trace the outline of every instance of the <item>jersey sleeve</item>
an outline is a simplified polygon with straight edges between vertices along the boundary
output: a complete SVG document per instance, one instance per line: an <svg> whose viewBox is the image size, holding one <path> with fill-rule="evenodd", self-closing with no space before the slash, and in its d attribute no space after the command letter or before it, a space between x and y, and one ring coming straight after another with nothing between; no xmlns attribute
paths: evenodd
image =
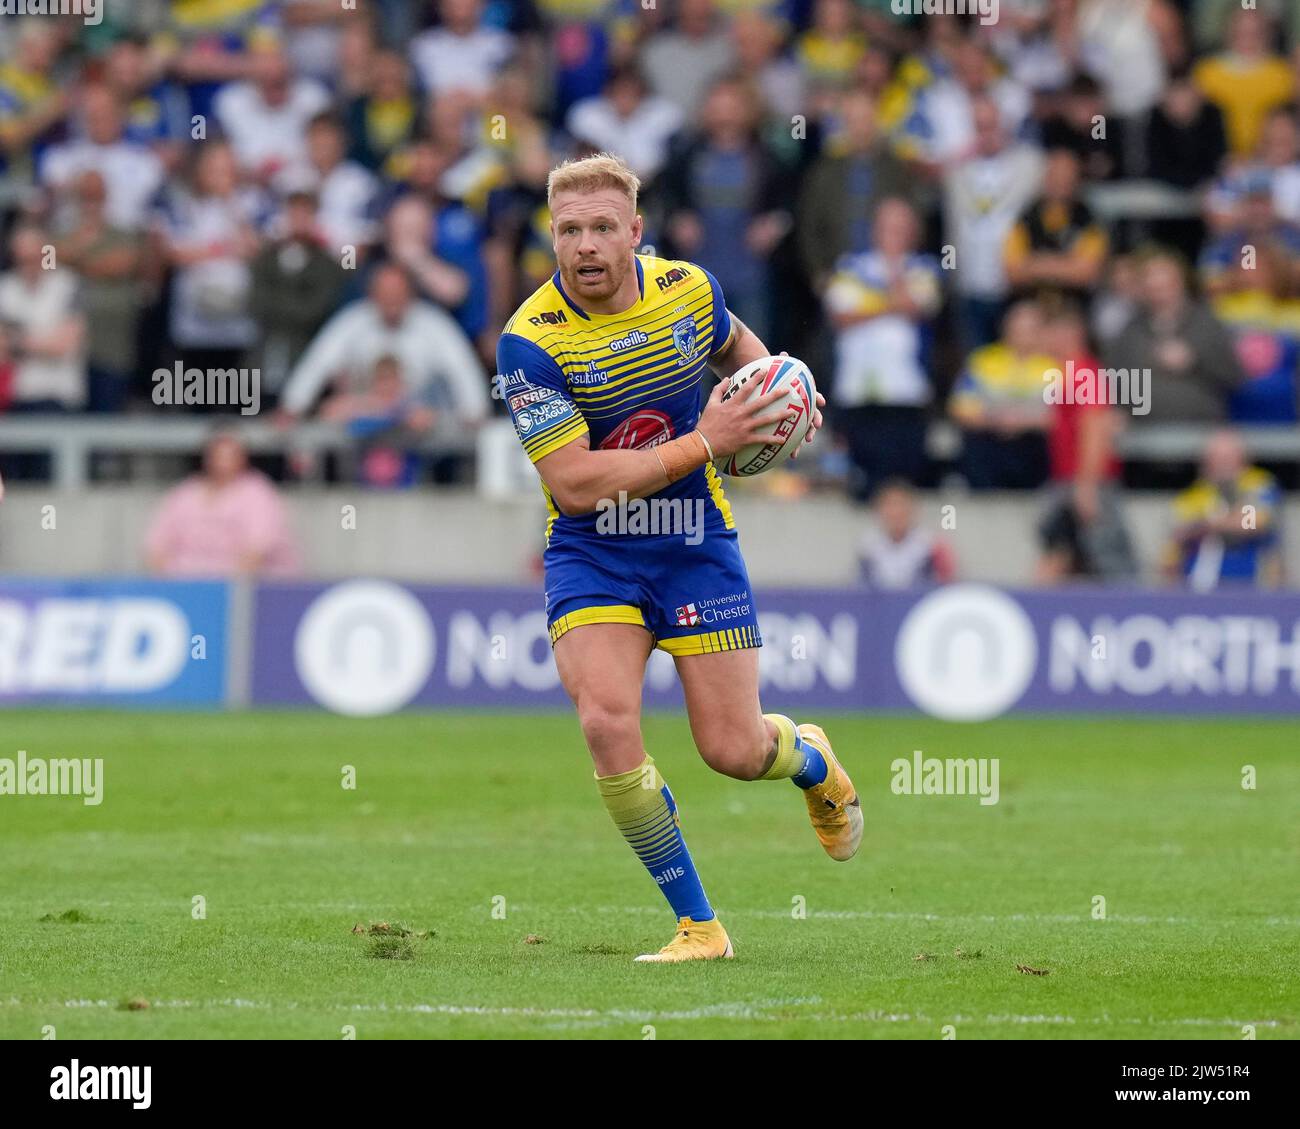
<svg viewBox="0 0 1300 1129"><path fill-rule="evenodd" d="M725 303L725 299L720 285L712 273L704 268L704 273L710 285L712 296L712 336L707 355L711 357L725 351L733 342L735 327Z"/></svg>
<svg viewBox="0 0 1300 1129"><path fill-rule="evenodd" d="M531 461L535 462L586 433L588 426L569 393L563 372L554 358L534 342L512 333L504 333L500 338L497 353L499 395L504 398L519 438Z"/></svg>

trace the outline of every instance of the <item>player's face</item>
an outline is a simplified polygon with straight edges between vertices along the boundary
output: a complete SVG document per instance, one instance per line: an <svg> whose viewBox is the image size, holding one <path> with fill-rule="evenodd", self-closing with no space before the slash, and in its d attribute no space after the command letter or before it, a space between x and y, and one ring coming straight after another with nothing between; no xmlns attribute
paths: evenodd
<svg viewBox="0 0 1300 1129"><path fill-rule="evenodd" d="M641 239L642 223L629 200L616 190L607 189L589 193L559 193L552 202L552 231L555 252L564 288L577 298L597 303L605 301L619 293L634 268L634 252Z"/></svg>

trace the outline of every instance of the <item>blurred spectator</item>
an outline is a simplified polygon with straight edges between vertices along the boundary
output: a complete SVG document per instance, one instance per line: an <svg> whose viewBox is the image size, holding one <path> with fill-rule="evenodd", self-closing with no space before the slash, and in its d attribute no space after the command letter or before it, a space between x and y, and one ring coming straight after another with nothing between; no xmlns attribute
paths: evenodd
<svg viewBox="0 0 1300 1129"><path fill-rule="evenodd" d="M19 26L15 56L0 68L0 151L4 154L0 168L6 180L19 184L34 181L36 157L40 147L63 120L70 106L69 91L56 84L53 72L60 52L60 41L55 28L48 22L26 20Z"/></svg>
<svg viewBox="0 0 1300 1129"><path fill-rule="evenodd" d="M1291 224L1300 223L1300 131L1293 110L1286 109L1272 112L1264 122L1257 157L1258 165L1270 181L1274 214L1281 220Z"/></svg>
<svg viewBox="0 0 1300 1129"><path fill-rule="evenodd" d="M1235 222L1217 237L1207 242L1201 253L1199 267L1202 285L1206 293L1212 296L1222 292L1238 270L1253 270L1261 248L1269 245L1275 249L1278 263L1288 276L1287 283L1300 282L1300 227L1278 219L1273 210L1272 188L1267 176L1255 175L1245 187L1243 196L1234 213Z"/></svg>
<svg viewBox="0 0 1300 1129"><path fill-rule="evenodd" d="M635 22L641 13L633 14L617 0L537 0L537 6L547 26L547 46L551 53L551 76L554 86L550 101L554 122L563 122L573 105L582 100L600 95L612 71L633 62L637 32Z"/></svg>
<svg viewBox="0 0 1300 1129"><path fill-rule="evenodd" d="M146 555L151 572L176 577L293 576L299 569L299 557L285 507L273 484L263 473L249 467L246 448L235 434L219 433L205 445L202 470L170 490L165 496L146 536Z"/></svg>
<svg viewBox="0 0 1300 1129"><path fill-rule="evenodd" d="M265 246L251 263L252 289L251 309L261 335L254 364L262 373L262 404L272 408L291 371L324 321L337 308L346 278L337 258L325 249L316 226L317 200L309 191L291 194L285 204L279 237Z"/></svg>
<svg viewBox="0 0 1300 1129"><path fill-rule="evenodd" d="M155 197L163 183L165 171L162 164L149 148L125 139L122 111L116 96L106 85L88 87L79 97L85 138L50 148L42 163L41 178L43 183L56 192L68 185L84 172L92 170L100 174L107 190L107 216L114 226L123 230L139 230L145 226Z"/></svg>
<svg viewBox="0 0 1300 1129"><path fill-rule="evenodd" d="M1073 69L1073 5L1060 4L1016 3L1013 17L996 22L990 29L990 46L1007 71L1008 77L1036 97L1036 101L1047 104L1068 87Z"/></svg>
<svg viewBox="0 0 1300 1129"><path fill-rule="evenodd" d="M475 424L487 417L489 406L488 377L468 340L448 315L430 304L416 300L407 274L395 263L378 266L371 277L368 297L344 307L323 327L297 365L281 395L280 410L292 418L305 415L333 380L340 391L356 391L366 386L378 361L387 355L398 359L408 388L462 426Z"/></svg>
<svg viewBox="0 0 1300 1129"><path fill-rule="evenodd" d="M351 142L350 158L377 174L394 154L413 139L420 121L420 105L412 92L410 68L405 58L396 51L384 50L373 55L367 88L348 102L346 110L347 129Z"/></svg>
<svg viewBox="0 0 1300 1129"><path fill-rule="evenodd" d="M641 66L653 93L674 103L688 119L700 111L716 81L735 66L734 48L716 13L713 0L678 0L673 28L653 35L641 52Z"/></svg>
<svg viewBox="0 0 1300 1129"><path fill-rule="evenodd" d="M631 68L613 72L601 96L579 100L569 112L565 126L574 139L597 151L616 153L624 159L645 184L649 184L661 170L667 158L669 142L683 124L683 115L676 104L650 93L643 76Z"/></svg>
<svg viewBox="0 0 1300 1129"><path fill-rule="evenodd" d="M1223 113L1231 152L1245 157L1254 151L1263 122L1269 111L1290 101L1294 95L1295 79L1288 62L1269 48L1270 27L1266 17L1252 7L1235 12L1229 23L1226 50L1199 62L1195 67L1194 78L1199 88Z"/></svg>
<svg viewBox="0 0 1300 1129"><path fill-rule="evenodd" d="M1011 306L1004 319L1003 341L977 348L968 358L951 397L948 411L964 432L960 468L972 490L1033 489L1043 484L1049 472L1046 433L1052 421L1044 393L1045 378L1056 366L1056 361L1042 350L1043 319L1038 305L1031 301L1020 301Z"/></svg>
<svg viewBox="0 0 1300 1129"><path fill-rule="evenodd" d="M369 387L354 392L344 391L327 398L321 407L320 418L343 424L358 443L358 452L347 460L351 465L346 476L369 486L388 489L409 487L417 481L420 457L414 447L435 425L438 412L410 392L404 381L400 363L396 357L386 356L377 360Z"/></svg>
<svg viewBox="0 0 1300 1129"><path fill-rule="evenodd" d="M771 320L768 303L772 287L768 260L791 224L784 178L775 159L756 136L757 108L753 90L742 80L726 79L715 84L702 108L702 132L686 139L663 179L663 204L667 215L666 230L674 255L700 263L716 275L731 310L762 339Z"/></svg>
<svg viewBox="0 0 1300 1129"><path fill-rule="evenodd" d="M964 350L981 347L996 338L1008 287L1002 251L1021 211L1037 196L1042 176L1042 158L1038 150L1024 143L1011 144L1001 123L998 107L988 98L978 98L971 107L975 135L973 155L953 167L944 177L945 241L955 249L955 284L959 333Z"/></svg>
<svg viewBox="0 0 1300 1129"><path fill-rule="evenodd" d="M1198 189L1213 180L1227 151L1227 141L1222 114L1215 104L1206 101L1188 73L1182 72L1174 75L1147 121L1145 143L1147 172L1153 178L1181 189Z"/></svg>
<svg viewBox="0 0 1300 1129"><path fill-rule="evenodd" d="M1177 12L1166 0L1150 0L1136 4L1129 0L1078 0L1076 25L1072 37L1080 66L1100 84L1110 113L1121 118L1136 118L1148 111L1157 101L1166 81L1167 67L1161 39L1179 19Z"/></svg>
<svg viewBox="0 0 1300 1129"><path fill-rule="evenodd" d="M1094 79L1085 74L1075 76L1060 102L1058 111L1050 115L1043 124L1042 143L1046 150L1069 149L1080 160L1083 178L1088 181L1105 181L1113 178L1120 173L1120 156L1124 146L1124 121L1106 114L1107 107L1100 88Z"/></svg>
<svg viewBox="0 0 1300 1129"><path fill-rule="evenodd" d="M1134 421L1145 425L1160 422L1211 422L1225 419L1229 394L1242 382L1230 334L1207 307L1189 294L1185 267L1176 256L1160 252L1148 256L1140 270L1141 309L1110 346L1105 357L1106 366L1150 371L1150 412Z"/></svg>
<svg viewBox="0 0 1300 1129"><path fill-rule="evenodd" d="M137 360L137 339L142 295L140 282L144 237L111 224L107 214L107 187L101 174L93 169L82 172L68 187L72 208L66 215L66 225L54 245L59 265L76 271L81 280L79 301L87 322L88 411L113 412L126 408Z"/></svg>
<svg viewBox="0 0 1300 1129"><path fill-rule="evenodd" d="M922 147L928 161L939 168L944 168L977 152L986 155L977 143L974 113L977 102L989 102L996 108L1002 132L1009 138L1017 138L1031 110L1031 97L1022 86L1007 77L998 75L993 60L984 46L972 40L964 43L956 53L952 75L938 80L926 91L920 106Z"/></svg>
<svg viewBox="0 0 1300 1129"><path fill-rule="evenodd" d="M1093 340L1105 352L1127 327L1140 308L1141 283L1141 264L1136 254L1114 255L1108 263L1101 288L1091 297L1091 320L1090 327Z"/></svg>
<svg viewBox="0 0 1300 1129"><path fill-rule="evenodd" d="M330 96L324 86L313 80L295 77L283 49L277 45L264 45L253 51L249 58L251 79L225 85L215 99L214 112L223 134L230 142L241 168L267 184L281 168L308 160L307 128L310 121L330 108Z"/></svg>
<svg viewBox="0 0 1300 1129"><path fill-rule="evenodd" d="M307 128L307 160L284 167L273 183L280 193L309 190L318 198L318 228L329 249L341 256L350 248L354 263L361 261L379 236L374 212L380 184L365 167L347 158L347 136L341 121L327 113L314 118Z"/></svg>
<svg viewBox="0 0 1300 1129"><path fill-rule="evenodd" d="M889 196L909 194L913 181L903 164L878 134L876 100L863 92L849 91L842 97L840 131L829 140L826 151L808 171L796 212L798 242L803 265L816 290L824 287L838 259L845 253L863 253L871 249L871 226L880 201Z"/></svg>
<svg viewBox="0 0 1300 1129"><path fill-rule="evenodd" d="M446 309L454 309L462 305L469 293L471 280L466 272L434 254L434 215L430 203L421 195L409 194L398 199L389 211L385 221L385 235L384 251L387 259L401 266L415 285L420 297Z"/></svg>
<svg viewBox="0 0 1300 1129"><path fill-rule="evenodd" d="M780 120L783 133L788 137L791 118L805 109L805 77L799 64L782 52L785 25L760 8L743 8L733 14L731 22L731 37L736 64L739 70L750 78L761 92L766 112Z"/></svg>
<svg viewBox="0 0 1300 1129"><path fill-rule="evenodd" d="M340 4L338 0L294 0L284 6L284 39L286 52L296 73L330 85L345 72L344 47L345 25L358 29L364 26L357 14L358 5ZM371 38L368 32L362 38L367 43Z"/></svg>
<svg viewBox="0 0 1300 1129"><path fill-rule="evenodd" d="M1053 291L1084 302L1099 280L1108 249L1107 235L1090 210L1079 198L1080 163L1077 157L1067 149L1050 151L1044 166L1042 195L1011 229L1003 252L1007 279L1018 294L1040 294Z"/></svg>
<svg viewBox="0 0 1300 1129"><path fill-rule="evenodd" d="M858 550L860 575L864 584L873 589L883 591L901 590L924 584L941 584L953 581L956 575L955 556L947 540L920 526L916 518L916 499L911 486L906 481L887 481L878 492L874 503L875 524L861 539Z"/></svg>
<svg viewBox="0 0 1300 1129"><path fill-rule="evenodd" d="M811 86L832 87L847 86L866 48L866 41L856 22L857 11L852 0L813 0L811 28L797 37L794 48L794 57L802 71L805 82Z"/></svg>
<svg viewBox="0 0 1300 1129"><path fill-rule="evenodd" d="M10 269L0 275L0 322L5 329L9 353L15 360L11 412L54 412L81 408L86 402L86 320L78 305L79 278L72 269L46 269L52 262L53 248L46 232L36 226L18 225L9 237Z"/></svg>
<svg viewBox="0 0 1300 1129"><path fill-rule="evenodd" d="M401 263L420 258L419 286L432 298L448 308L466 335L475 340L487 327L489 298L483 227L477 216L462 203L449 197L443 189L451 154L431 142L419 141L405 154L406 178L397 188L403 195L425 203L430 217L412 221L411 217L424 215L417 209L406 207L394 218L391 208L386 221L384 255ZM429 272L436 269L437 285L429 288L435 276ZM424 252L437 262L423 259Z"/></svg>
<svg viewBox="0 0 1300 1129"><path fill-rule="evenodd" d="M926 364L931 322L941 302L940 269L934 257L916 252L921 230L915 212L905 200L890 197L881 204L876 216L874 250L845 256L825 292L827 313L836 331L835 375L829 398L835 410L834 429L845 437L858 477L854 493L865 498L885 479L898 477L922 485L926 477L926 408L933 394Z"/></svg>
<svg viewBox="0 0 1300 1129"><path fill-rule="evenodd" d="M234 155L229 145L211 140L198 150L189 189L178 188L166 205L160 233L166 258L173 268L170 301L170 338L174 349L183 351L186 367L219 368L239 367L244 351L254 345L258 331L250 310L251 280L250 263L260 247L257 229L262 203L256 192L241 188Z"/></svg>
<svg viewBox="0 0 1300 1129"><path fill-rule="evenodd" d="M411 44L411 59L423 90L435 95L454 90L480 95L486 93L496 72L505 64L514 49L511 35L497 27L489 26L483 19L484 6L481 0L439 0L440 25L418 35Z"/></svg>
<svg viewBox="0 0 1300 1129"><path fill-rule="evenodd" d="M151 50L146 35L121 37L110 47L105 59L104 80L123 110L125 139L130 143L149 147L169 174L174 173L182 161L184 142L188 140L191 126L188 100L178 85L164 77L162 59Z"/></svg>
<svg viewBox="0 0 1300 1129"><path fill-rule="evenodd" d="M1206 444L1200 480L1174 499L1176 526L1166 551L1163 570L1169 579L1181 578L1195 591L1209 591L1224 583L1253 583L1260 587L1278 587L1284 579L1278 526L1281 497L1276 482L1265 470L1249 466L1241 438L1234 431L1217 431Z"/></svg>
<svg viewBox="0 0 1300 1129"><path fill-rule="evenodd" d="M1064 301L1047 309L1044 330L1044 347L1056 358L1061 380L1052 408L1048 438L1051 482L1045 515L1037 530L1043 552L1036 570L1037 583L1050 584L1069 579L1089 579L1115 583L1135 580L1138 570L1124 523L1118 488L1120 465L1114 450L1114 438L1121 426L1119 407L1111 401L1111 391L1087 342L1086 322L1078 305Z"/></svg>
<svg viewBox="0 0 1300 1129"><path fill-rule="evenodd" d="M11 352L9 340L9 332L4 326L0 324L0 417L8 410L12 402L16 370L16 366Z"/></svg>
<svg viewBox="0 0 1300 1129"><path fill-rule="evenodd" d="M1235 421L1257 423L1294 423L1297 419L1297 365L1300 361L1300 291L1287 254L1272 244L1261 246L1250 270L1235 266L1228 270L1213 309L1233 337L1244 382L1231 394L1228 416Z"/></svg>

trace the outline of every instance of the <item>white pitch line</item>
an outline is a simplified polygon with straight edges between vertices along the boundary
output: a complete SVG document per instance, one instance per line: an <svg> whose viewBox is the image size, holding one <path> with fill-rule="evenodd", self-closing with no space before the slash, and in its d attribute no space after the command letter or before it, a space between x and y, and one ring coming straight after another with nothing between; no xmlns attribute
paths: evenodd
<svg viewBox="0 0 1300 1129"><path fill-rule="evenodd" d="M152 1009L222 1009L278 1011L339 1011L376 1014L438 1015L479 1018L525 1018L587 1021L604 1027L619 1022L658 1022L721 1018L779 1022L793 1019L818 1022L906 1023L1001 1026L1014 1025L1116 1026L1168 1026L1277 1028L1284 1025L1281 1020L1196 1017L1171 1018L1102 1016L1077 1018L1072 1016L1007 1014L979 1016L931 1016L924 1013L897 1013L874 1010L846 1013L804 1012L791 1016L773 1010L823 1004L821 997L726 1002L693 1009L680 1010L507 1007L472 1004L306 1004L296 1001L277 1003L236 998L217 1000L152 1000ZM119 1007L115 1001L78 999L52 1005L71 1009ZM13 998L0 1002L1 1007L47 1007Z"/></svg>
<svg viewBox="0 0 1300 1129"><path fill-rule="evenodd" d="M1179 925L1233 927L1256 924L1300 928L1300 918L1272 917L1257 919L1223 919L1109 914L1104 921L1094 922L1088 915L1052 914L940 914L920 912L831 910L810 910L806 913L806 919L849 920L900 920L938 923L971 921L990 924L1002 923ZM664 910L650 906L609 906L589 907L571 906L562 911L567 914L600 913L654 914L662 916ZM790 918L790 910L766 909L719 910L728 919L749 917L772 918ZM517 913L523 908L535 911L544 907L516 904L513 911Z"/></svg>

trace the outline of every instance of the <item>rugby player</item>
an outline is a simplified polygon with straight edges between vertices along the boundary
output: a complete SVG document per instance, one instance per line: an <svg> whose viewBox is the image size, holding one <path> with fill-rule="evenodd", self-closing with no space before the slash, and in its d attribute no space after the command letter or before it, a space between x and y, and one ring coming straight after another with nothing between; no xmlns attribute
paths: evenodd
<svg viewBox="0 0 1300 1129"><path fill-rule="evenodd" d="M620 158L601 154L560 164L548 176L550 227L558 269L511 317L498 343L498 381L524 448L540 474L549 515L544 560L547 617L554 656L563 685L573 701L594 766L597 789L614 822L661 889L679 923L670 943L637 961L673 962L733 956L733 947L704 890L682 833L672 793L643 744L640 726L641 688L653 647L673 656L697 750L712 770L741 781L790 779L802 792L814 831L831 859L846 860L856 854L864 827L857 793L821 728L762 710L759 699L758 628L754 600L731 511L713 462L763 438L786 391L758 392L759 380L723 402L724 378L700 409L706 369L723 378L770 351L727 307L716 279L700 265L636 254L644 228L637 210L638 179ZM704 516L702 537L611 530L601 519L611 502L651 499L697 506ZM825 400L819 394L807 441L814 438Z"/></svg>

